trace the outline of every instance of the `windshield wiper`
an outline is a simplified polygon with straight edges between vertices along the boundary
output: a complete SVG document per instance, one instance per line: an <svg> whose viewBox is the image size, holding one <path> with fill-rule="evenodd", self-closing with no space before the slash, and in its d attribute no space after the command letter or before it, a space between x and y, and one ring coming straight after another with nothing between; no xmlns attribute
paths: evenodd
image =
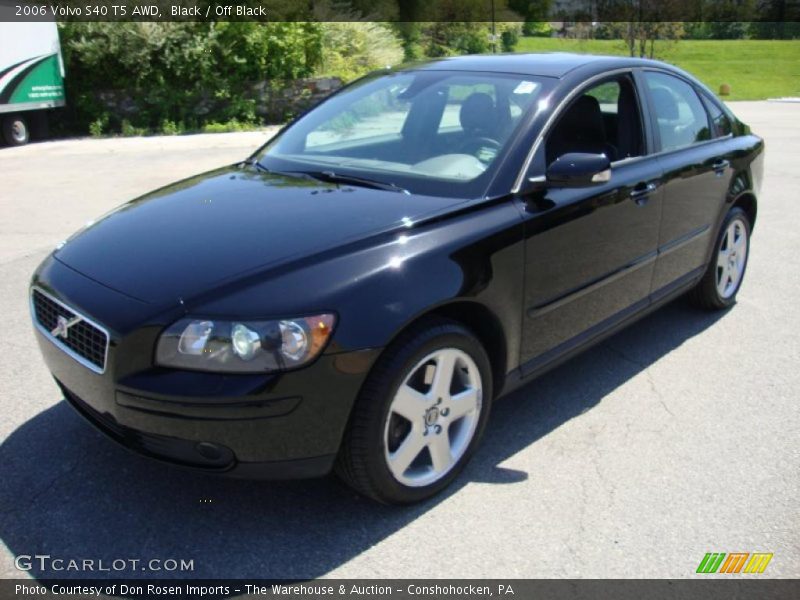
<svg viewBox="0 0 800 600"><path fill-rule="evenodd" d="M411 194L408 190L390 182L383 182L367 178L343 174L338 174L331 170L319 171L303 171L281 171L276 173L283 175L308 177L330 183L338 183L355 185L370 188L397 192L405 194ZM245 160L242 164L250 166L267 173L275 173L266 167L254 156Z"/></svg>
<svg viewBox="0 0 800 600"><path fill-rule="evenodd" d="M240 164L242 164L254 167L258 170L260 170L267 173L271 173L272 171L260 163L259 159L255 156L252 156L247 159Z"/></svg>
<svg viewBox="0 0 800 600"><path fill-rule="evenodd" d="M398 192L405 194L411 194L408 190L390 182L384 182L362 177L338 173L328 170L323 171L295 171L291 173L301 174L326 182L348 184L375 189Z"/></svg>

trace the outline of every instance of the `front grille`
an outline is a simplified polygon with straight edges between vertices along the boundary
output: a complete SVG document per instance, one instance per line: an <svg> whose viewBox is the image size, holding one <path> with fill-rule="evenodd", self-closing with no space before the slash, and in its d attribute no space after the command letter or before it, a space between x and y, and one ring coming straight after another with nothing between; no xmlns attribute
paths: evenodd
<svg viewBox="0 0 800 600"><path fill-rule="evenodd" d="M71 356L89 368L96 372L102 373L105 369L108 341L108 333L103 329L75 311L38 289L32 289L32 307L35 321L39 328L47 337Z"/></svg>

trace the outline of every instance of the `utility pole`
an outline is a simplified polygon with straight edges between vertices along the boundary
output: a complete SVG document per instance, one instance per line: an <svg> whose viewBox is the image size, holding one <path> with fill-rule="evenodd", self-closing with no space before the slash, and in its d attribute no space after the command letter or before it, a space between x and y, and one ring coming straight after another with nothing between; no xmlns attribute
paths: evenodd
<svg viewBox="0 0 800 600"><path fill-rule="evenodd" d="M495 0L491 0L491 34L492 54L496 53L496 44L497 38L496 34L495 13Z"/></svg>

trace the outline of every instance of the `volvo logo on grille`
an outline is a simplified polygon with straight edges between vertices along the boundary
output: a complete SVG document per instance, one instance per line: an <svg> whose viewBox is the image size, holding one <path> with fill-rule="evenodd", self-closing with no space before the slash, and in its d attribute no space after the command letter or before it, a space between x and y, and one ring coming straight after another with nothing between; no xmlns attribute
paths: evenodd
<svg viewBox="0 0 800 600"><path fill-rule="evenodd" d="M66 317L59 315L57 318L57 323L55 328L51 330L51 334L56 338L60 337L66 340L69 334L69 328L81 321L82 319L77 316L71 319L67 319Z"/></svg>

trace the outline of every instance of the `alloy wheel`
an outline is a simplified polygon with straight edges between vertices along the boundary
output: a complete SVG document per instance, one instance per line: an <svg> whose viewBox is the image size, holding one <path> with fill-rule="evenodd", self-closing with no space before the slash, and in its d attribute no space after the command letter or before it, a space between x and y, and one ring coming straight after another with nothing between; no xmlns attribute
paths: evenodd
<svg viewBox="0 0 800 600"><path fill-rule="evenodd" d="M738 219L734 219L728 225L719 248L717 260L716 279L717 290L721 298L726 299L731 297L737 290L743 276L747 260L748 245L747 240L747 229L745 223Z"/></svg>
<svg viewBox="0 0 800 600"><path fill-rule="evenodd" d="M399 387L392 401L386 421L384 435L384 449L387 466L396 480L406 486L417 487L429 485L441 479L453 468L468 448L477 428L482 408L482 383L480 373L474 360L465 352L454 348L444 348L431 353L416 364Z"/></svg>

